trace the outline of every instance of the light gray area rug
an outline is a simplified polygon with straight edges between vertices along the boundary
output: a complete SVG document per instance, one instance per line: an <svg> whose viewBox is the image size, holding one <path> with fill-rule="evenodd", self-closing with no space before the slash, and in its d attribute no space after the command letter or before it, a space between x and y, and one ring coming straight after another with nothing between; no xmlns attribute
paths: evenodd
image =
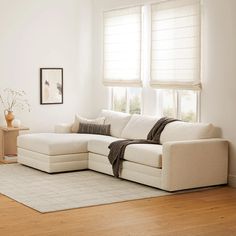
<svg viewBox="0 0 236 236"><path fill-rule="evenodd" d="M84 171L54 174L49 174L30 168L17 164L11 164L9 165L0 165L0 193L13 199L31 208L43 213L76 208L126 201L160 196L169 195L170 193L149 187L124 180L114 178L114 177L88 170Z"/></svg>

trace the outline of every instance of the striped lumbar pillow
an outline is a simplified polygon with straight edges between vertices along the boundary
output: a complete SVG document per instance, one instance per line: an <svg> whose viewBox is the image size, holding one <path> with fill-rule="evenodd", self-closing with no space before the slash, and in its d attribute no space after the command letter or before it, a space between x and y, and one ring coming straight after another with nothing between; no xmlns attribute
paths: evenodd
<svg viewBox="0 0 236 236"><path fill-rule="evenodd" d="M95 134L111 136L110 131L110 129L111 125L109 124L105 125L95 124L84 123L80 123L79 128L79 129L78 133L82 133Z"/></svg>
<svg viewBox="0 0 236 236"><path fill-rule="evenodd" d="M95 119L88 119L78 115L78 113L75 117L74 123L72 125L71 129L72 133L76 133L78 132L80 123L98 124L105 124L105 117L99 117Z"/></svg>

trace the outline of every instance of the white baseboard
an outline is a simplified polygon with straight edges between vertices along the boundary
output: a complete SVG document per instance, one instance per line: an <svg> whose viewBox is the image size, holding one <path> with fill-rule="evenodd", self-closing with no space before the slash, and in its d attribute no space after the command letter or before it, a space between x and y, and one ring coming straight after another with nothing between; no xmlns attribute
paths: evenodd
<svg viewBox="0 0 236 236"><path fill-rule="evenodd" d="M229 175L228 182L229 182L229 186L232 187L236 188L236 175Z"/></svg>

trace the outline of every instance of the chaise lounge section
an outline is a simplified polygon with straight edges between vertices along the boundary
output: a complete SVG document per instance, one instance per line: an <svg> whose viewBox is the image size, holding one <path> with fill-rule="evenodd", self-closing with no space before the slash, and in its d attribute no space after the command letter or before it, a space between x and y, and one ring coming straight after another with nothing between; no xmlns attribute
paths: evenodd
<svg viewBox="0 0 236 236"><path fill-rule="evenodd" d="M220 138L216 128L212 124L192 123L177 121L167 125L163 131L160 140L162 145L150 144L136 144L127 146L122 165L121 178L158 188L169 191L174 191L193 188L225 184L227 183L228 163L228 142ZM108 159L109 150L108 145L116 140L127 139L146 139L148 133L157 121L157 117L144 116L140 115L132 115L107 110L103 110L100 116L105 118L105 124L111 124L111 136L75 133L71 133L71 125L60 125L56 126L56 133L26 134L18 137L18 162L24 165L29 166L50 173L89 169L111 175L113 174L111 165Z"/></svg>

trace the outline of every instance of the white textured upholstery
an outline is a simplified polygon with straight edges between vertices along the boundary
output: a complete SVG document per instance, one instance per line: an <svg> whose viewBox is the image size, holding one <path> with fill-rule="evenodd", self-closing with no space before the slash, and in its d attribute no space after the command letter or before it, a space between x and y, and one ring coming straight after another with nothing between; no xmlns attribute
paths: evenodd
<svg viewBox="0 0 236 236"><path fill-rule="evenodd" d="M89 141L88 144L88 151L91 152L103 155L108 156L109 152L109 147L108 149L109 144L113 142L121 139L114 137L108 136L104 136L98 139L94 139Z"/></svg>
<svg viewBox="0 0 236 236"><path fill-rule="evenodd" d="M121 178L127 179L136 182L159 188L161 184L161 176L162 170L160 169L131 162L127 161L124 161L122 165ZM91 153L89 153L89 169L104 173L111 175L113 175L112 170L112 168L107 157L102 155Z"/></svg>
<svg viewBox="0 0 236 236"><path fill-rule="evenodd" d="M140 164L127 161L124 161L122 165L122 169L126 169L126 168L134 171L138 171L144 174L152 176L156 176L160 177L161 173L161 169L145 166L144 166ZM108 173L112 175L112 168L109 161L107 157L102 155L91 153L89 153L89 167L91 170L91 165L90 163L91 161L103 164L108 165L111 171L108 171Z"/></svg>
<svg viewBox="0 0 236 236"><path fill-rule="evenodd" d="M137 144L133 145L128 145L126 148L124 158L126 160L137 163L158 168L161 168L162 166L162 147L161 145L149 144Z"/></svg>
<svg viewBox="0 0 236 236"><path fill-rule="evenodd" d="M146 139L149 132L158 120L159 119L158 117L148 116L136 115L132 115L131 119L129 121L122 132L121 135L122 138L133 139Z"/></svg>
<svg viewBox="0 0 236 236"><path fill-rule="evenodd" d="M68 171L79 170L83 170L88 168L88 153L71 154L67 155L50 156L43 154L27 150L20 148L18 148L18 162L25 165L51 173Z"/></svg>
<svg viewBox="0 0 236 236"><path fill-rule="evenodd" d="M162 183L161 188L170 191L208 186L213 185L217 185L227 183L228 155L228 141L221 139L204 139L202 140L190 141L168 142L163 145L163 154L162 179Z"/></svg>
<svg viewBox="0 0 236 236"><path fill-rule="evenodd" d="M162 146L160 145L148 144L137 144L133 145L128 145L126 148L125 152L124 159L132 162L154 167L161 168L162 162ZM108 156L109 152L109 148L108 147L110 143L119 140L118 138L104 136L103 140L102 138L98 139L90 140L88 143L88 151L97 154Z"/></svg>
<svg viewBox="0 0 236 236"><path fill-rule="evenodd" d="M18 137L18 147L21 148L33 151L51 156L56 155L61 155L77 153L83 153L88 152L87 145L88 147L88 141L94 139L103 139L104 136L100 135L82 134L67 134L45 133L40 133L38 134L30 134L22 135Z"/></svg>
<svg viewBox="0 0 236 236"><path fill-rule="evenodd" d="M102 110L101 114L100 115L101 117L105 117L105 124L111 124L111 135L115 137L121 137L121 134L124 128L127 124L131 117L131 115L129 114L107 110Z"/></svg>
<svg viewBox="0 0 236 236"><path fill-rule="evenodd" d="M218 138L218 137L216 133L216 128L211 124L197 123L193 123L178 121L167 124L162 133L160 138L160 142L163 144L167 142L174 141L192 140L203 139L214 138Z"/></svg>
<svg viewBox="0 0 236 236"><path fill-rule="evenodd" d="M71 133L72 129L71 131L72 127L72 124L63 123L55 125L55 133Z"/></svg>
<svg viewBox="0 0 236 236"><path fill-rule="evenodd" d="M89 164L89 169L104 173L106 174L113 175L112 167L108 160L107 156L105 156L93 153L89 153L89 159L88 166Z"/></svg>
<svg viewBox="0 0 236 236"><path fill-rule="evenodd" d="M125 160L121 174L121 177L124 179L130 180L136 182L154 187L160 188L161 184L161 174L162 170L157 168L152 167L130 162Z"/></svg>
<svg viewBox="0 0 236 236"><path fill-rule="evenodd" d="M80 160L81 161L88 161L88 153L78 153L74 154L58 155L51 156L39 153L21 148L18 148L18 156L25 156L32 158L36 160L42 161L52 164L50 163L65 162L71 162Z"/></svg>

